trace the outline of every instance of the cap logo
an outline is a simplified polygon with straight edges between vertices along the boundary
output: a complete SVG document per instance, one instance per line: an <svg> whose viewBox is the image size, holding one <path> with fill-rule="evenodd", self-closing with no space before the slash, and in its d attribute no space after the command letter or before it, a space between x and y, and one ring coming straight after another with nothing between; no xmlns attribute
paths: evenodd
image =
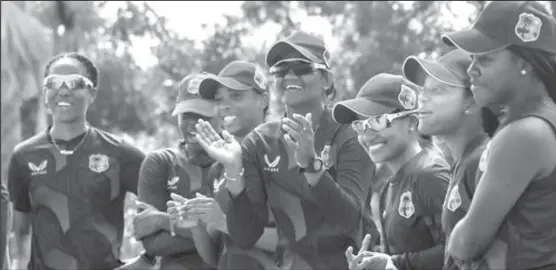
<svg viewBox="0 0 556 270"><path fill-rule="evenodd" d="M398 99L401 105L406 109L413 109L416 107L417 103L417 95L415 91L409 87L405 85L402 84L400 92L398 96Z"/></svg>
<svg viewBox="0 0 556 270"><path fill-rule="evenodd" d="M533 42L539 39L542 26L542 22L540 18L530 13L523 12L519 15L519 19L515 27L515 32L516 36L524 42Z"/></svg>
<svg viewBox="0 0 556 270"><path fill-rule="evenodd" d="M331 59L331 55L328 49L329 48L325 48L324 52L323 53L323 60L326 66L329 68L331 67L330 64Z"/></svg>
<svg viewBox="0 0 556 270"><path fill-rule="evenodd" d="M267 88L268 82L265 75L263 73L259 68L256 68L254 73L254 77L253 79L254 81L259 87L260 88L264 90Z"/></svg>
<svg viewBox="0 0 556 270"><path fill-rule="evenodd" d="M187 88L187 92L191 94L198 94L199 92L199 87L204 78L203 76L195 76L195 77L191 79Z"/></svg>

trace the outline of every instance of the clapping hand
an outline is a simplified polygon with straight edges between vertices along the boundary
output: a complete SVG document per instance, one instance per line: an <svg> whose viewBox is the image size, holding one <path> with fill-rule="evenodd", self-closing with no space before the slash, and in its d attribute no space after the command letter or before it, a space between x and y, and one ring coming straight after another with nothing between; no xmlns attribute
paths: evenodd
<svg viewBox="0 0 556 270"><path fill-rule="evenodd" d="M292 115L292 119L286 117L282 119L282 128L286 133L283 138L291 148L295 150L295 157L299 166L304 168L308 166L312 158L317 157L314 147L314 132L312 126L311 112L304 116L295 113Z"/></svg>
<svg viewBox="0 0 556 270"><path fill-rule="evenodd" d="M187 207L188 215L202 221L209 227L223 231L226 230L226 216L220 206L218 202L213 198L208 197L197 192L196 198L191 199L186 203Z"/></svg>
<svg viewBox="0 0 556 270"><path fill-rule="evenodd" d="M182 229L186 229L196 227L198 224L198 220L190 217L187 214L186 204L189 200L183 196L173 193L171 195L172 200L167 202L167 211L170 216L171 222L171 234L174 235L173 228L174 226Z"/></svg>
<svg viewBox="0 0 556 270"><path fill-rule="evenodd" d="M378 269L392 270L396 270L398 269L394 266L390 256L387 254L375 252L368 251L369 245L371 241L371 237L368 233L363 240L360 251L355 255L353 253L353 247L348 247L346 251L346 257L348 265L350 270Z"/></svg>

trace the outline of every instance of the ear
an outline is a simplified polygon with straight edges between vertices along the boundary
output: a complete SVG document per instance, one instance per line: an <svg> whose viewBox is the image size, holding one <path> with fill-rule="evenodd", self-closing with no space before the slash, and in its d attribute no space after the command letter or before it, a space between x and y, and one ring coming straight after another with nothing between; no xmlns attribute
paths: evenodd
<svg viewBox="0 0 556 270"><path fill-rule="evenodd" d="M323 70L321 71L322 77L321 75L322 81L322 85L323 89L330 89L334 80L333 73L327 70Z"/></svg>
<svg viewBox="0 0 556 270"><path fill-rule="evenodd" d="M464 114L468 115L472 115L477 113L479 112L481 108L479 107L471 95L470 97L466 98L465 100L464 109L465 107Z"/></svg>
<svg viewBox="0 0 556 270"><path fill-rule="evenodd" d="M90 101L89 99L89 104L92 104L95 100L97 96L97 92L98 92L96 87L89 89L89 93L91 97Z"/></svg>
<svg viewBox="0 0 556 270"><path fill-rule="evenodd" d="M266 93L263 93L259 96L260 100L259 105L260 103L261 109L263 109L269 106L269 94L268 92L264 92Z"/></svg>

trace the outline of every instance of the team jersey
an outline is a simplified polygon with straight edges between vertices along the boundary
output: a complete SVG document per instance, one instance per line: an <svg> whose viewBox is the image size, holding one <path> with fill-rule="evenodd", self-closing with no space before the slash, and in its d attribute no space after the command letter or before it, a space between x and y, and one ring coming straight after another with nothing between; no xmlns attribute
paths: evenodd
<svg viewBox="0 0 556 270"><path fill-rule="evenodd" d="M443 206L442 217L442 225L444 233L448 239L456 224L464 217L468 210L476 187L477 181L480 177L479 162L483 152L486 148L487 143L489 139L486 134L481 134L469 142L464 151L461 157L456 159L452 167L450 182ZM445 258L446 261L443 269L458 269L458 266L453 262L451 258Z"/></svg>
<svg viewBox="0 0 556 270"><path fill-rule="evenodd" d="M373 174L374 166L367 154L359 144L355 132L347 125L339 125L334 122L329 111L326 109L320 120L315 136L315 150L320 153L328 170L324 172L315 186L309 186L295 159L294 149L289 148L284 140L280 121L269 122L259 126L242 141L245 189L230 201L227 218L229 233L234 240L240 247L252 247L261 235L268 220L268 203L274 215L278 233L281 239L279 249L292 251L305 261L314 269L348 269L344 253L348 246L356 246L361 242L362 212L370 184L369 177ZM279 266L283 263L278 259Z"/></svg>
<svg viewBox="0 0 556 270"><path fill-rule="evenodd" d="M379 208L382 214L381 223L383 230L383 245L387 253L392 254L393 261L398 269L442 269L444 253L444 236L441 226L441 220L442 206L449 182L449 166L439 154L433 154L428 150L423 150L404 165L383 188L380 194L380 203Z"/></svg>
<svg viewBox="0 0 556 270"><path fill-rule="evenodd" d="M141 167L139 178L138 200L148 203L163 212L167 211L166 202L172 199L170 193L175 193L187 198L195 198L197 192L207 196L212 196L212 184L216 176L211 172L211 163L203 167L195 165L187 159L184 151L180 148L168 148L154 151L148 154ZM172 236L169 231L161 230L156 233L145 237L141 239L145 249L150 255L161 256L160 269L206 269L210 268L202 259L196 250L191 232L184 236L180 235Z"/></svg>
<svg viewBox="0 0 556 270"><path fill-rule="evenodd" d="M494 255L499 260L504 261L507 268L511 270L532 269L556 269L556 209L555 205L556 199L556 166L553 172L546 176L533 179L506 216L505 220L499 231L497 238L503 241L507 245L502 250ZM509 125L514 121L528 117L535 117L545 120L554 130L556 137L556 105L549 99L530 99L518 112L507 117L504 126ZM488 154L488 147L484 153L486 161Z"/></svg>
<svg viewBox="0 0 556 270"><path fill-rule="evenodd" d="M68 141L55 140L58 145L67 145L69 149L73 149L84 139L83 144L70 156L61 155L52 143L49 132L43 132L17 145L12 156L9 167L9 190L14 209L18 211L31 214L32 219L32 248L29 269L43 270L52 269L112 269L120 265L119 252L122 242L124 223L124 199L127 191L136 193L139 168L144 156L140 150L106 132L90 127L89 132Z"/></svg>
<svg viewBox="0 0 556 270"><path fill-rule="evenodd" d="M244 249L235 244L232 238L228 235L219 231L214 237L219 246L218 270L267 270L276 268L275 254L258 248L250 248ZM228 212L230 197L224 185L224 179L220 173L221 177L214 183L214 197L225 214ZM218 170L223 174L223 168L219 163Z"/></svg>

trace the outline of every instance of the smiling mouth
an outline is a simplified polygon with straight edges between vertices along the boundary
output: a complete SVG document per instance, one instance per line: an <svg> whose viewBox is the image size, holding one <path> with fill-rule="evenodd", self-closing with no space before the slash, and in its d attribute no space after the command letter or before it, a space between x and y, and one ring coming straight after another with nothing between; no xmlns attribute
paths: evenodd
<svg viewBox="0 0 556 270"><path fill-rule="evenodd" d="M235 115L225 115L227 116L223 116L222 120L225 125L229 125L233 123L237 120L237 116Z"/></svg>
<svg viewBox="0 0 556 270"><path fill-rule="evenodd" d="M65 110L69 109L72 105L72 104L68 102L61 101L56 103L56 107L61 108L59 109Z"/></svg>
<svg viewBox="0 0 556 270"><path fill-rule="evenodd" d="M293 84L288 84L287 86L286 84L285 90L290 91L292 90L297 91L301 91L303 89L302 86Z"/></svg>

